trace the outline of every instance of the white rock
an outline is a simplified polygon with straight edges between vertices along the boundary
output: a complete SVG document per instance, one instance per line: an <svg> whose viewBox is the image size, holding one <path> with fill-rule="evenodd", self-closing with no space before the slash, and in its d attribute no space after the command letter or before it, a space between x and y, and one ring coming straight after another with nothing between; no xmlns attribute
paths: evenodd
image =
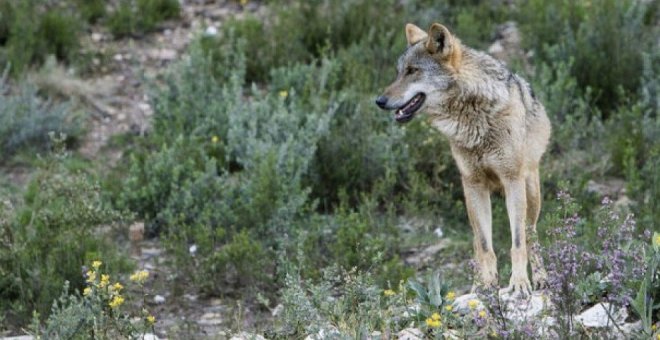
<svg viewBox="0 0 660 340"><path fill-rule="evenodd" d="M211 26L207 27L204 34L208 36L216 36L218 32L218 29L214 26Z"/></svg>
<svg viewBox="0 0 660 340"><path fill-rule="evenodd" d="M625 309L619 309L615 307L609 308L611 307L609 303L599 303L583 312L574 319L586 327L591 328L598 328L611 327L614 325L608 316L608 311L612 310L610 313L615 322L619 325L623 324L628 315L627 310Z"/></svg>
<svg viewBox="0 0 660 340"><path fill-rule="evenodd" d="M441 238L445 235L444 234L441 228L439 227L437 228L432 232L439 238Z"/></svg>
<svg viewBox="0 0 660 340"><path fill-rule="evenodd" d="M165 298L164 296L160 295L155 295L154 297L154 301L156 304L160 304L164 303L166 299Z"/></svg>
<svg viewBox="0 0 660 340"><path fill-rule="evenodd" d="M485 308L483 303L478 298L477 294L471 293L470 294L466 294L458 297L454 300L453 305L453 310L462 315L466 314L470 311L469 302L476 299L477 303L476 310L481 310Z"/></svg>
<svg viewBox="0 0 660 340"><path fill-rule="evenodd" d="M210 312L203 314L198 322L199 324L204 325L219 325L222 323L221 314L219 313L215 313Z"/></svg>
<svg viewBox="0 0 660 340"><path fill-rule="evenodd" d="M100 42L103 38L103 34L97 32L93 32L91 35L91 39L95 42Z"/></svg>
<svg viewBox="0 0 660 340"><path fill-rule="evenodd" d="M149 56L153 59L157 59L165 61L171 61L177 58L177 54L176 50L170 49L154 49L149 52Z"/></svg>
<svg viewBox="0 0 660 340"><path fill-rule="evenodd" d="M196 244L194 244L189 247L189 252L191 256L195 256L196 253L198 248Z"/></svg>
<svg viewBox="0 0 660 340"><path fill-rule="evenodd" d="M450 243L447 239L442 239L435 244L431 245L417 253L413 254L405 259L405 262L409 264L416 265L424 264L431 261L435 256L439 252L443 249L448 247Z"/></svg>
<svg viewBox="0 0 660 340"><path fill-rule="evenodd" d="M193 301L193 302L198 300L198 296L193 294L192 294L187 293L182 296L189 301Z"/></svg>
<svg viewBox="0 0 660 340"><path fill-rule="evenodd" d="M340 332L333 326L329 326L326 328L322 328L315 334L311 334L306 337L305 336L305 340L313 340L334 339L335 339L341 336Z"/></svg>
<svg viewBox="0 0 660 340"><path fill-rule="evenodd" d="M264 337L258 334L254 334L245 332L241 332L233 336L229 339L232 340L266 340Z"/></svg>
<svg viewBox="0 0 660 340"><path fill-rule="evenodd" d="M643 328L641 321L642 320L638 320L638 321L631 323L624 323L626 324L620 326L621 330L626 335L622 337L620 333L617 334L617 338L620 339L627 339L629 335L642 330Z"/></svg>
<svg viewBox="0 0 660 340"><path fill-rule="evenodd" d="M138 339L147 340L159 340L159 337L154 334L150 333L147 333L145 334Z"/></svg>
<svg viewBox="0 0 660 340"><path fill-rule="evenodd" d="M506 304L506 318L513 321L523 322L523 321L538 317L544 310L548 310L550 307L550 303L546 296L545 298L543 292L537 291L532 293L532 295L525 299L521 299L511 294L505 293L500 294L501 301Z"/></svg>
<svg viewBox="0 0 660 340"><path fill-rule="evenodd" d="M422 331L420 329L414 328L406 328L401 331L397 334L397 338L400 340L420 340L424 339L424 335Z"/></svg>
<svg viewBox="0 0 660 340"><path fill-rule="evenodd" d="M271 314L274 317L276 317L282 313L284 309L284 307L282 304L278 304L275 308L272 309Z"/></svg>

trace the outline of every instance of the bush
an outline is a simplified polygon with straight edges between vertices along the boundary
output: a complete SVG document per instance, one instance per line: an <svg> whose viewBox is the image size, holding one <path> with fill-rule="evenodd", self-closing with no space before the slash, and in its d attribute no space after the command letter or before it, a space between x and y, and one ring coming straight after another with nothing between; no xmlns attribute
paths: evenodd
<svg viewBox="0 0 660 340"><path fill-rule="evenodd" d="M25 85L18 87L15 93L7 91L4 81L0 79L0 119L0 148L2 149L3 161L9 160L11 156L21 149L29 149L33 151L44 151L48 149L51 141L48 135L51 132L67 134L68 145L74 142L81 132L79 119L71 113L69 105L65 104L57 104L43 100L37 95L37 91L33 86Z"/></svg>
<svg viewBox="0 0 660 340"><path fill-rule="evenodd" d="M157 99L154 132L150 137L155 143L176 135L174 142L156 146L155 152L134 154L131 173L126 183L131 190L124 191L121 201L142 214L152 223L158 223L182 268L190 269L200 281L215 284L209 290L216 291L221 280L232 282L250 280L250 275L231 262L241 254L256 253L274 246L276 240L311 203L308 199L309 191L301 184L314 154L318 138L324 135L335 108L326 106L325 101L317 101L303 108L294 94L266 93L254 87L248 95L256 99L246 102L242 100L244 95L239 78L222 85L205 75L213 64L205 55L193 50L191 60L182 65L181 79L169 81L171 87ZM191 243L198 247L194 258L188 254ZM239 271L227 270L227 266L234 266ZM254 276L263 269L251 271Z"/></svg>
<svg viewBox="0 0 660 340"><path fill-rule="evenodd" d="M96 22L106 16L106 2L102 0L76 0L75 4L79 9L81 17L87 22L92 24Z"/></svg>
<svg viewBox="0 0 660 340"><path fill-rule="evenodd" d="M120 254L119 250L102 235L101 226L111 226L122 220L122 215L108 206L101 198L98 185L85 174L69 171L63 162L54 157L48 160L30 183L24 197L24 203L19 203L13 208L5 209L0 222L0 293L0 312L11 325L21 325L28 321L33 309L43 315L47 315L52 302L60 294L62 282L69 281L74 289L81 290L85 281L81 273L84 264L93 259L104 258L109 271L114 273L127 267L126 261Z"/></svg>
<svg viewBox="0 0 660 340"><path fill-rule="evenodd" d="M178 17L180 12L180 4L178 0L121 0L118 6L113 12L109 14L107 24L110 30L116 38L147 33L156 29L158 25L164 21Z"/></svg>
<svg viewBox="0 0 660 340"><path fill-rule="evenodd" d="M544 46L560 45L562 60L567 61L573 57L571 72L577 80L579 87L584 89L591 88L595 96L595 102L602 109L605 116L609 116L609 111L620 105L626 96L638 94L643 69L641 65L643 52L653 50L658 28L646 19L652 11L651 5L636 1L601 0L585 2L565 1L546 1L532 0L520 2L518 16L524 35L524 43L538 53L541 61L549 62L558 56L545 54Z"/></svg>
<svg viewBox="0 0 660 340"><path fill-rule="evenodd" d="M33 64L39 64L45 61L47 55L54 55L64 62L73 62L79 48L78 36L82 28L77 17L77 12L72 9L47 6L36 0L13 2L2 0L0 4L0 16L8 18L0 27L0 42L4 41L4 44L0 44L0 64L10 64L12 75L18 75Z"/></svg>
<svg viewBox="0 0 660 340"><path fill-rule="evenodd" d="M125 338L130 339L143 338L147 332L153 333L156 317L147 310L145 303L147 295L144 288L144 284L149 275L148 271L140 270L130 276L132 289L140 290L142 296L138 296L140 308L135 307L129 297L124 294L126 287L118 281L111 282L109 273L99 267L103 265L101 261L92 261L86 274L86 287L81 291L69 291L69 282L65 283L61 296L53 302L50 314L46 319L43 328L39 323L39 315L35 313L32 326L34 335L38 337L62 339L110 339Z"/></svg>

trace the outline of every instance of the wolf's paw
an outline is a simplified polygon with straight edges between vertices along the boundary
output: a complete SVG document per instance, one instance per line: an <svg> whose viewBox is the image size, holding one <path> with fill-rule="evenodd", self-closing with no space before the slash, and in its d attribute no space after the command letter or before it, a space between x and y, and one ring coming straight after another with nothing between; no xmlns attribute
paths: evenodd
<svg viewBox="0 0 660 340"><path fill-rule="evenodd" d="M548 284L548 279L547 274L545 270L541 268L541 269L532 270L532 275L533 289L535 290L539 290L547 288Z"/></svg>
<svg viewBox="0 0 660 340"><path fill-rule="evenodd" d="M531 295L531 285L527 277L517 277L511 276L510 283L508 287L504 289L504 292L513 295L518 295L523 298L525 298Z"/></svg>

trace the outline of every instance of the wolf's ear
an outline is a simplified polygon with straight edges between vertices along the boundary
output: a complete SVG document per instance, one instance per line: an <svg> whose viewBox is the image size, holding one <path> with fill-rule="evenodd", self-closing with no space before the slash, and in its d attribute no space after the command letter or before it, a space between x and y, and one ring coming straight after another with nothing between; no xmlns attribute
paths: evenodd
<svg viewBox="0 0 660 340"><path fill-rule="evenodd" d="M453 36L445 26L435 23L429 28L428 36L428 40L426 43L426 48L431 54L447 64L452 66L457 72L461 66L462 56L461 42Z"/></svg>
<svg viewBox="0 0 660 340"><path fill-rule="evenodd" d="M452 51L454 40L451 34L448 29L444 26L435 22L429 29L428 34L429 38L426 44L427 50L432 54L439 54L440 57L445 58L450 56Z"/></svg>
<svg viewBox="0 0 660 340"><path fill-rule="evenodd" d="M427 33L417 26L413 24L409 23L405 25L405 29L406 35L408 46L409 46L413 45L418 42L424 39L428 36Z"/></svg>

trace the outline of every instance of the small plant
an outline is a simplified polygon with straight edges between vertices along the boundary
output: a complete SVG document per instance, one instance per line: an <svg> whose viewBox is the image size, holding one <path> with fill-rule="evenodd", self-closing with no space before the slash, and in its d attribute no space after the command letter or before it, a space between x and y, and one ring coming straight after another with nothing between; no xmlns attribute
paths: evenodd
<svg viewBox="0 0 660 340"><path fill-rule="evenodd" d="M85 287L82 291L70 293L68 281L64 286L64 290L59 299L53 302L50 316L45 321L44 326L33 330L36 336L51 338L90 339L141 338L148 332L153 332L156 319L146 308L145 302L146 296L144 284L150 273L144 270L137 271L130 276L130 280L140 293L142 300L136 305L131 302L125 291L134 287L126 287L119 281L111 281L111 276L101 269L103 265L101 261L95 260L84 274Z"/></svg>

